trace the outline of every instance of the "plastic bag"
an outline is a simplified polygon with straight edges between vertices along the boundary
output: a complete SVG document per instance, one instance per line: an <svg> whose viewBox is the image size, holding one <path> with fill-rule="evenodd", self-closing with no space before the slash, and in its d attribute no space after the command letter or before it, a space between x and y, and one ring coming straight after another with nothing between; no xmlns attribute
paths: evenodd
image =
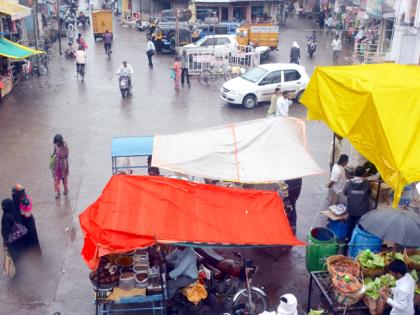
<svg viewBox="0 0 420 315"><path fill-rule="evenodd" d="M170 77L173 81L175 78L175 71L176 70L172 69L170 71Z"/></svg>
<svg viewBox="0 0 420 315"><path fill-rule="evenodd" d="M15 266L13 260L7 251L5 251L4 254L3 261L4 275L9 278L14 278L16 273Z"/></svg>
<svg viewBox="0 0 420 315"><path fill-rule="evenodd" d="M202 300L207 298L208 295L206 290L204 286L200 283L199 282L195 282L195 283L183 289L182 291L185 297L192 303L196 305Z"/></svg>

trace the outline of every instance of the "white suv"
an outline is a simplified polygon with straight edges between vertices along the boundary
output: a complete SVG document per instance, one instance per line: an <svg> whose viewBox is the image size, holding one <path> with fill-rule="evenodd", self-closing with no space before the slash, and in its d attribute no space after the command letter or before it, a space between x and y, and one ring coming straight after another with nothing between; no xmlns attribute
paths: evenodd
<svg viewBox="0 0 420 315"><path fill-rule="evenodd" d="M280 87L282 91L289 90L291 97L299 101L309 81L309 78L303 66L292 64L275 63L277 64L266 64L260 65L249 70L240 76L225 82L221 88L221 96L224 101L234 104L241 104L247 108L254 108L259 102L270 101L272 95L276 87Z"/></svg>

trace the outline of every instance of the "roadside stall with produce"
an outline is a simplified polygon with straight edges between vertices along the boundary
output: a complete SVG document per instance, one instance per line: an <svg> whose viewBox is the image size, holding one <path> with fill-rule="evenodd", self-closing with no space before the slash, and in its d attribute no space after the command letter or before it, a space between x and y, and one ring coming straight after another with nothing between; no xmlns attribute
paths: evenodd
<svg viewBox="0 0 420 315"><path fill-rule="evenodd" d="M308 109L308 119L323 120L336 134L348 139L355 149L376 167L382 178L394 191L393 206L404 205L403 209L380 209L368 212L362 216L352 235L348 248L349 257L333 255L339 251L334 232L325 228L315 228L310 235L316 242L309 242L307 252L307 266L311 276L310 280L309 305L313 281L318 286L335 314L344 310L348 312L362 307L362 299L373 315L381 315L386 304L377 298L380 287L392 287L395 282L387 272L387 265L394 259L402 259L412 271L412 276L417 279L416 266L420 244L420 218L417 208L405 206L411 202L406 192L415 187L411 185L419 180L420 161L418 157L420 153L420 75L419 67L391 64L368 65L333 67L318 67L315 71L301 101ZM339 273L332 271L329 263L335 260L345 266ZM346 212L344 207L340 213L333 214L340 219L345 219ZM319 260L318 264L311 263L309 253ZM391 244L393 249L385 249L384 244ZM328 263L324 266L321 262L326 259ZM399 81L403 77L410 80ZM359 269L354 274L355 266ZM324 271L328 265L328 272ZM331 292L328 288L335 288Z"/></svg>
<svg viewBox="0 0 420 315"><path fill-rule="evenodd" d="M160 314L164 313L165 285L164 275L160 276L162 270L153 266L156 259L149 250L147 255L145 249L156 244L182 244L188 246L199 247L207 245L216 246L262 246L285 245L303 245L293 234L285 216L281 200L276 193L263 191L248 191L194 183L181 180L152 176L115 175L109 181L99 198L80 215L80 222L84 237L82 256L88 266L92 271L90 277L96 293L97 313L107 314L112 311L124 310L154 310Z"/></svg>

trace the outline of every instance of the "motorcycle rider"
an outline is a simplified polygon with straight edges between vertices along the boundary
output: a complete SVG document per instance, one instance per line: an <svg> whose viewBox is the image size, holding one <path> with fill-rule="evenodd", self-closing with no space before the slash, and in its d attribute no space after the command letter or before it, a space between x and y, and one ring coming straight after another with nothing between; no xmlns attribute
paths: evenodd
<svg viewBox="0 0 420 315"><path fill-rule="evenodd" d="M80 12L79 16L77 18L77 22L82 24L82 28L83 30L85 29L86 17L83 12Z"/></svg>
<svg viewBox="0 0 420 315"><path fill-rule="evenodd" d="M197 263L197 257L195 252L192 247L176 246L176 249L170 254L166 257L166 261L174 268L168 273L169 279L167 283L167 291L169 300L173 298L178 289L184 288L193 283L197 280L198 276Z"/></svg>
<svg viewBox="0 0 420 315"><path fill-rule="evenodd" d="M317 43L316 31L314 30L312 34L309 36L308 37L308 41L311 42Z"/></svg>
<svg viewBox="0 0 420 315"><path fill-rule="evenodd" d="M128 64L127 61L123 61L123 63L119 68L117 71L117 75L119 75L118 83L119 81L119 84L123 76L124 77L128 77L128 84L130 89L131 87L131 76L133 75L134 71L131 65Z"/></svg>
<svg viewBox="0 0 420 315"><path fill-rule="evenodd" d="M82 45L79 45L78 50L77 50L75 55L76 59L76 65L77 77L78 75L79 74L84 73L86 62L86 55L84 49ZM84 76L82 76L82 81L84 80Z"/></svg>
<svg viewBox="0 0 420 315"><path fill-rule="evenodd" d="M103 39L105 52L107 55L109 49L110 52L112 52L111 49L113 37L112 33L111 33L107 30L106 29L104 36L103 34Z"/></svg>

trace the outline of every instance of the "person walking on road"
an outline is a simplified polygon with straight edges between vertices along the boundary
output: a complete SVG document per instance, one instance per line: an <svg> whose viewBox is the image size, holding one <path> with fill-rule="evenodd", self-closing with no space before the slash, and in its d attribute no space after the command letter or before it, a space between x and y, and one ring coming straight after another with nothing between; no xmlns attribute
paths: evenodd
<svg viewBox="0 0 420 315"><path fill-rule="evenodd" d="M334 40L332 41L333 59L333 63L336 65L338 63L338 59L341 52L342 44L341 46L341 41L339 37L339 35L336 35Z"/></svg>
<svg viewBox="0 0 420 315"><path fill-rule="evenodd" d="M60 182L63 181L64 190L63 194L66 195L68 194L68 186L69 164L68 159L69 155L69 151L67 143L64 140L62 135L56 134L53 139L54 149L50 162L50 167L54 180L54 189L56 194L55 197L56 199L60 198Z"/></svg>
<svg viewBox="0 0 420 315"><path fill-rule="evenodd" d="M103 36L104 47L105 53L106 54L109 52L107 51L113 52L111 51L112 47L112 43L113 37L112 33L111 33L107 30L106 30L104 35Z"/></svg>
<svg viewBox="0 0 420 315"><path fill-rule="evenodd" d="M180 87L179 85L181 77L182 69L180 59L177 55L175 58L174 66L173 68L175 76L174 77L174 81L175 89L176 91L180 91Z"/></svg>
<svg viewBox="0 0 420 315"><path fill-rule="evenodd" d="M155 53L156 53L156 49L154 44L153 41L154 37L151 38L150 37L147 43L147 48L146 52L148 59L148 64L150 67L154 67L153 66L152 58Z"/></svg>
<svg viewBox="0 0 420 315"><path fill-rule="evenodd" d="M289 92L287 91L283 91L281 96L277 99L276 109L275 116L278 117L282 116L284 117L288 117L289 108L292 103L292 102L289 98Z"/></svg>
<svg viewBox="0 0 420 315"><path fill-rule="evenodd" d="M186 77L186 80L189 88L191 88L189 73L188 67L189 65L189 58L187 54L187 52L184 48L181 58L181 64L182 68L181 75L181 84L183 88L184 86L184 77Z"/></svg>
<svg viewBox="0 0 420 315"><path fill-rule="evenodd" d="M88 47L88 46L83 38L81 33L78 33L78 38L76 39L76 43L80 46L82 46L85 51Z"/></svg>
<svg viewBox="0 0 420 315"><path fill-rule="evenodd" d="M279 87L277 87L274 92L272 96L271 97L271 101L270 106L267 113L267 117L275 117L276 115L276 111L277 101L280 95L281 95L281 91Z"/></svg>
<svg viewBox="0 0 420 315"><path fill-rule="evenodd" d="M9 239L12 232L12 227L17 223L21 224L21 216L17 212L14 206L14 203L12 199L2 199L2 208L3 212L1 220L1 234L3 239L4 263L5 274L12 279L15 275L18 263L23 253L22 240L20 239L16 240L13 242L9 242ZM5 264L7 259L6 255L11 258L13 267L11 268L10 264Z"/></svg>
<svg viewBox="0 0 420 315"><path fill-rule="evenodd" d="M71 45L75 42L74 41L75 32L73 24L69 24L68 28L66 33L68 41L68 44Z"/></svg>
<svg viewBox="0 0 420 315"><path fill-rule="evenodd" d="M294 41L291 48L290 53L290 63L299 64L300 60L300 48L297 42L295 41Z"/></svg>

